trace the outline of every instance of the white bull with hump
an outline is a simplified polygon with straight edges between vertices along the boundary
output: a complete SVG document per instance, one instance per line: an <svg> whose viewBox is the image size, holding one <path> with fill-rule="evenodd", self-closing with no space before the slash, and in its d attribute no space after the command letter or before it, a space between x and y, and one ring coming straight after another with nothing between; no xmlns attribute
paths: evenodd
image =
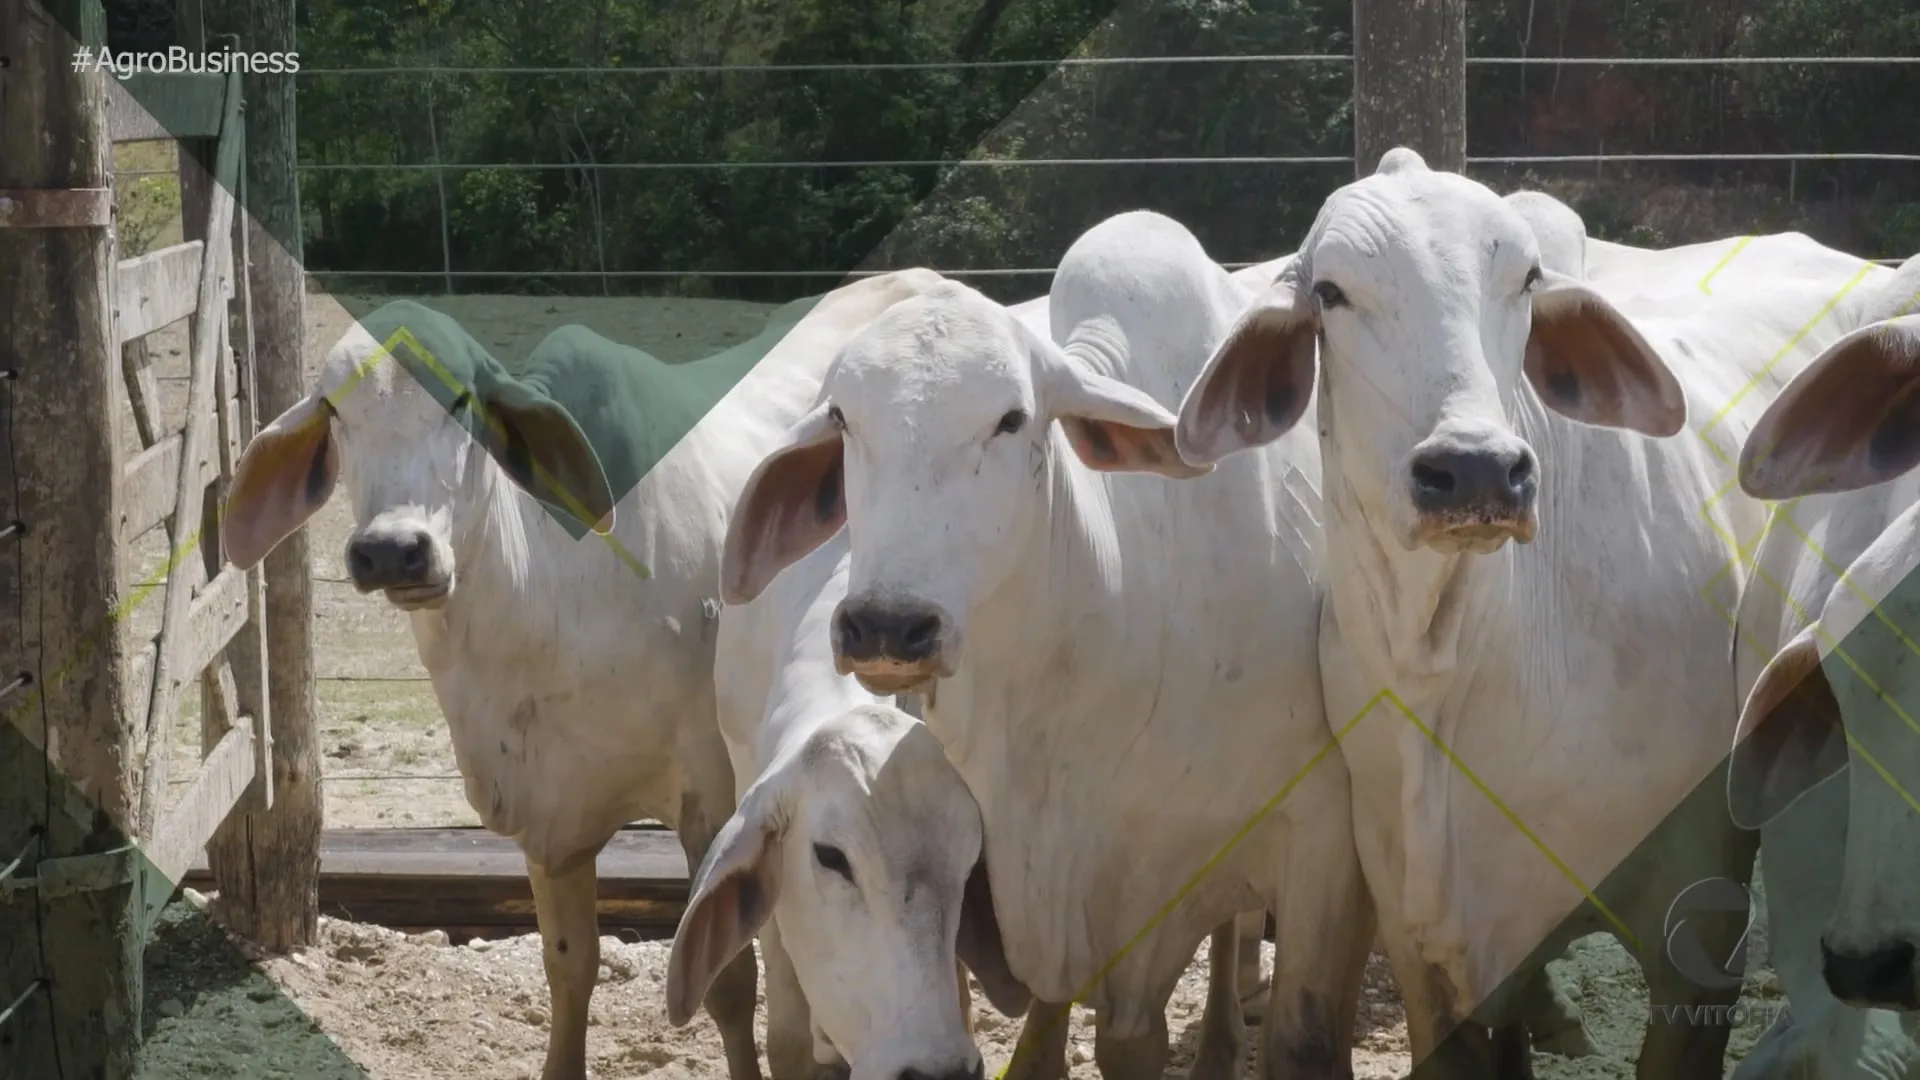
<svg viewBox="0 0 1920 1080"><path fill-rule="evenodd" d="M777 317L767 334L786 333L763 355L735 350L674 369L628 349L610 366L593 367L621 348L574 327L552 334L523 373L507 373L449 317L412 303L389 304L355 325L329 353L310 394L257 434L240 461L222 533L233 563L249 567L320 509L341 477L357 523L347 553L355 583L405 611L450 731L468 798L484 825L521 846L532 884L553 1013L542 1080L580 1080L585 1076L588 1008L599 967L595 856L624 822L653 817L676 828L690 866L697 867L735 802L734 780L715 716L713 618L721 543L739 485L813 400L824 356L884 309L939 282L929 270L908 270L852 284L825 295L797 323ZM626 448L665 438L676 408L713 406L628 492L613 492L581 420L613 393L636 394L645 410L597 429ZM753 953L743 951L713 983L705 1001L721 1032L732 1080L760 1076L752 1028L756 983ZM451 385L397 362L380 344L402 326L430 351ZM570 507L614 543L563 527L552 506ZM663 418L662 431L632 428L646 418ZM651 572L640 580L629 560Z"/></svg>
<svg viewBox="0 0 1920 1080"><path fill-rule="evenodd" d="M1777 500L1740 606L1738 670L1744 702L1729 777L1729 803L1737 822L1761 829L1761 875L1766 886L1769 955L1791 1005L1736 1069L1735 1080L1912 1080L1920 1076L1919 1009L1920 890L1911 878L1920 844L1920 739L1910 719L1920 714L1911 643L1920 633L1920 473L1915 404L1920 395L1920 313L1920 268L1918 256L1882 280L1857 286L1838 312L1851 329L1780 393L1749 436L1742 453L1741 486L1757 497ZM1895 705L1876 700L1876 685Z"/></svg>
<svg viewBox="0 0 1920 1080"><path fill-rule="evenodd" d="M1474 181L1435 171L1403 147L1384 155L1377 172L1330 195L1290 270L1241 319L1183 400L1177 437L1184 459L1204 465L1294 435L1317 388L1317 430L1326 466L1327 600L1321 648L1329 717L1338 723L1377 702L1341 745L1352 774L1357 844L1407 1011L1414 1058L1444 1076L1527 1075L1526 1048L1511 1041L1516 982L1581 934L1608 929L1625 939L1646 973L1656 1006L1730 1005L1738 988L1696 986L1666 958L1666 918L1674 897L1701 877L1749 878L1753 849L1712 789L1737 707L1728 620L1739 594L1734 541L1758 534L1761 507L1729 488L1738 441L1779 385L1836 334L1820 309L1863 263L1794 235L1753 238L1705 291L1699 284L1736 242L1648 252L1588 241L1586 284L1546 267L1527 216ZM1726 1027L1652 1025L1636 1066L1643 1080L1721 1073ZM1728 956L1745 925L1730 917L1697 928L1708 955ZM1504 1037L1494 1044L1469 1019L1494 1023Z"/></svg>
<svg viewBox="0 0 1920 1080"><path fill-rule="evenodd" d="M1054 1019L1077 994L1098 1012L1095 1059L1107 1080L1159 1080L1168 1054L1165 1003L1201 940L1242 913L1271 909L1280 926L1263 1059L1270 1075L1346 1076L1360 976L1372 929L1352 847L1344 772L1331 746L1317 688L1314 445L1305 435L1202 477L1176 460L1168 409L1251 294L1211 261L1186 229L1157 214L1133 213L1110 219L1081 236L1062 261L1046 306L1059 346L1004 308L956 283L891 310L848 345L826 379L817 405L747 483L729 535L721 580L728 602L750 601L783 569L846 527L850 548L847 595L834 614L834 660L878 693L927 688L926 719L980 805L994 907L1011 971L1037 998L1027 1026L1050 1044L1065 1038ZM1194 1076L1231 1076L1239 1053L1236 1009L1211 1009L1199 1056ZM1057 1069L1058 1045L1021 1055L1030 1076ZM1209 867L1209 859L1254 818L1252 831ZM1291 793L1263 819L1261 809L1296 774ZM1192 886L1156 925L1155 915L1191 881Z"/></svg>

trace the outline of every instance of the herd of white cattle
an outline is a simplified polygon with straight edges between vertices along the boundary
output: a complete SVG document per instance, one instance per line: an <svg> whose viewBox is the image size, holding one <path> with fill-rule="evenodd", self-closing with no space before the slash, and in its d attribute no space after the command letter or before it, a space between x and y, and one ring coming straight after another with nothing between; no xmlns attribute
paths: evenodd
<svg viewBox="0 0 1920 1080"><path fill-rule="evenodd" d="M361 327L333 347L308 397L261 431L245 452L223 532L228 557L250 567L343 487L356 518L351 572L409 615L476 812L526 852L553 1006L544 1080L581 1079L598 955L595 855L624 822L651 817L675 827L696 874L671 955L665 1009L675 1025L710 1013L734 1080L757 1080L755 939L764 968L772 1080L979 1080L968 973L993 1006L1027 1025L1010 1077L1064 1078L1069 1001L1096 1010L1096 1066L1105 1080L1160 1080L1170 1055L1166 1003L1204 940L1211 979L1192 1080L1239 1076L1255 994L1265 1077L1348 1078L1365 959L1380 947L1398 984L1421 1077L1529 1077L1531 1045L1587 1050L1578 1017L1543 968L1581 934L1612 932L1642 967L1653 1003L1696 1016L1741 992L1675 961L1674 901L1702 880L1748 882L1763 851L1771 952L1791 1007L1738 1067L1739 1078L1920 1078L1920 958L1920 727L1907 717L1920 666L1896 659L1870 675L1889 705L1841 678L1840 643L1881 614L1920 553L1920 314L1920 256L1895 271L1786 232L1653 251L1590 239L1573 210L1537 192L1502 196L1401 149L1328 198L1295 254L1229 275L1178 222L1144 210L1101 221L1066 251L1047 295L1011 308L922 268L863 280L820 298L632 491L583 498L600 537L568 531ZM1654 1020L1637 1057L1641 1080L1721 1077L1728 1026ZM492 388L468 388L506 421L532 467L579 474L581 428ZM1713 958L1736 952L1745 918L1688 917L1688 946ZM1276 926L1271 980L1260 988L1259 927Z"/></svg>

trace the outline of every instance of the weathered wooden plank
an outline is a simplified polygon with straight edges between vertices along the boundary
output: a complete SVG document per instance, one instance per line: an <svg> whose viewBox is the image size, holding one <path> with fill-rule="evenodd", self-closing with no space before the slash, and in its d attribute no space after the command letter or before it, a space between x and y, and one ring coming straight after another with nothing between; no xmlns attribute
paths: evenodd
<svg viewBox="0 0 1920 1080"><path fill-rule="evenodd" d="M326 830L321 838L319 902L323 914L413 931L444 929L456 940L525 934L537 927L522 855L511 841L480 828ZM659 827L630 827L617 833L597 858L599 919L602 934L634 934L645 939L670 939L683 912L689 889L687 866L676 834ZM182 884L202 891L214 886L202 860L187 873Z"/></svg>
<svg viewBox="0 0 1920 1080"><path fill-rule="evenodd" d="M215 741L237 722L242 714L238 708L234 675L227 657L219 656L201 674L203 716L203 746L210 741Z"/></svg>
<svg viewBox="0 0 1920 1080"><path fill-rule="evenodd" d="M121 502L120 540L129 544L173 515L177 491L174 481L180 469L180 454L185 441L184 432L172 432L128 461L123 470L123 492ZM218 478L219 470L216 449L210 442L201 447L196 485L202 489ZM229 400L226 407L237 410L237 405ZM215 418L208 416L203 419L211 426Z"/></svg>
<svg viewBox="0 0 1920 1080"><path fill-rule="evenodd" d="M181 681L198 676L247 621L247 577L231 565L198 592L176 633L180 639L175 668ZM130 718L151 722L152 679L159 642L157 637L144 643L128 661L127 695L126 706ZM188 584L204 575L199 559L183 559L174 572Z"/></svg>
<svg viewBox="0 0 1920 1080"><path fill-rule="evenodd" d="M121 348L123 382L142 448L151 448L161 437L158 425L159 402L157 384L150 362L146 340L138 338L124 342Z"/></svg>
<svg viewBox="0 0 1920 1080"><path fill-rule="evenodd" d="M174 245L120 262L116 271L115 300L119 322L119 341L123 343L140 338L194 313L198 298L197 283L201 273L205 244L195 240Z"/></svg>
<svg viewBox="0 0 1920 1080"><path fill-rule="evenodd" d="M185 538L185 508L193 506L206 487L199 479L209 435L206 413L216 407L212 390L218 353L225 343L227 324L221 300L224 273L228 273L232 257L231 245L222 242L232 228L235 212L234 186L230 179L238 175L241 140L239 136L240 98L237 74L224 80L235 92L224 92L214 173L222 181L212 188L207 223L208 257L203 260L192 330L192 355L181 456L174 497L173 542L177 551ZM180 574L170 575L156 648L147 728L148 762L168 760L173 733L172 718L183 673L197 674L211 654L193 664L188 642L176 643L174 629L188 618L192 597L178 585ZM138 820L138 834L151 837L165 792L165 772L148 767L143 777ZM220 647L232 637L231 633L220 639Z"/></svg>
<svg viewBox="0 0 1920 1080"><path fill-rule="evenodd" d="M143 845L144 854L167 882L178 883L196 859L200 858L208 839L227 816L253 779L255 763L251 722L232 726L201 762L200 768L175 806L162 817L151 840Z"/></svg>
<svg viewBox="0 0 1920 1080"><path fill-rule="evenodd" d="M228 566L193 600L179 629L182 636L176 654L179 664L176 670L185 678L197 675L206 669L245 623L247 616L246 575L236 567Z"/></svg>
<svg viewBox="0 0 1920 1080"><path fill-rule="evenodd" d="M226 104L226 79L220 74L139 72L124 80L108 79L108 124L111 141L116 143L214 137L219 134Z"/></svg>

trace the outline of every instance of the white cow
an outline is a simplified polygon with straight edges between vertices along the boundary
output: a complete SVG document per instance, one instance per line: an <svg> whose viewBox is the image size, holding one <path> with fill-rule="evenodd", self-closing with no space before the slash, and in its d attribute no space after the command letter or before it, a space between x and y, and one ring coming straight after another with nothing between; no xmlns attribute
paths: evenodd
<svg viewBox="0 0 1920 1080"><path fill-rule="evenodd" d="M768 334L792 327L764 356L746 347L674 369L637 353L598 372L591 388L570 377L595 358L567 351L591 334L577 327L556 332L524 373L510 375L447 316L411 303L393 303L357 323L329 353L310 394L256 435L240 462L222 532L228 558L250 567L322 506L343 474L357 526L347 545L354 582L405 611L449 728L469 801L487 828L513 838L526 855L553 1009L543 1080L577 1080L585 1075L588 1008L598 969L595 855L624 822L653 817L677 829L690 866L697 866L734 805L734 780L714 714L712 664L720 544L739 485L815 396L819 366L806 357L833 351L874 315L940 280L929 271L912 270L849 285L822 298L798 323L777 318ZM612 491L601 461L607 447L582 433L586 416L618 393L636 393L648 411L600 425L620 445L667 439L675 408L698 408L736 378L739 383L626 493ZM755 964L743 951L707 994L734 1080L760 1076L753 1034ZM403 327L420 347L401 346L407 367L380 345ZM571 508L580 522L567 529L551 507ZM621 348L592 337L600 359ZM606 537L581 536L581 521ZM663 430L632 429L653 418Z"/></svg>
<svg viewBox="0 0 1920 1080"><path fill-rule="evenodd" d="M1242 1002L1245 1020L1256 1023L1260 1018L1266 995L1260 948L1265 930L1266 912L1249 912L1239 917L1231 927L1222 926L1211 939L1207 1007L1210 1011L1219 1007L1216 1003L1237 999ZM1053 325L1049 318L1048 295L1044 295L1010 306L1008 311L1041 338L1051 339ZM1271 281L1294 256L1290 255L1242 268L1229 275L1236 282L1255 291ZM1213 972L1225 970L1224 957L1234 957L1234 972L1230 982L1223 983ZM1052 1044L1064 1055L1066 1046L1056 1038ZM1055 1026L1050 1018L1040 1026Z"/></svg>
<svg viewBox="0 0 1920 1080"><path fill-rule="evenodd" d="M1753 842L1734 827L1708 779L1724 759L1726 726L1737 712L1728 618L1738 596L1732 538L1758 533L1760 506L1736 492L1722 498L1739 440L1776 385L1834 336L1830 320L1794 339L1859 262L1794 235L1754 238L1707 291L1687 275L1716 244L1644 255L1645 269L1622 281L1596 272L1597 241L1588 245L1588 285L1540 266L1540 245L1524 216L1487 189L1400 148L1327 200L1290 270L1242 318L1183 401L1177 437L1184 459L1202 465L1294 435L1317 389L1317 432L1326 464L1327 602L1321 646L1330 724L1366 714L1341 744L1353 781L1356 840L1407 1010L1414 1057L1448 1076L1526 1075L1525 1047L1510 1040L1517 980L1585 932L1613 930L1641 960L1657 1005L1730 1004L1737 989L1696 986L1663 955L1670 902L1697 878L1750 876ZM1643 1080L1719 1075L1727 1028L1652 1025L1637 1064ZM1724 918L1698 928L1707 955L1728 956L1745 926ZM1773 276L1736 268L1794 259L1825 273L1772 281L1765 292L1743 286ZM1780 365L1740 402L1734 396L1773 360ZM1471 1019L1501 1028L1497 1047Z"/></svg>
<svg viewBox="0 0 1920 1080"><path fill-rule="evenodd" d="M728 602L752 600L779 571L847 527L851 552L846 598L834 614L835 663L878 693L925 688L927 720L980 805L995 909L1012 974L1035 995L1029 1028L1077 998L1097 1010L1096 1063L1107 1080L1159 1080L1168 1054L1165 1004L1200 940L1242 912L1273 910L1280 928L1262 1059L1270 1075L1344 1076L1372 921L1352 846L1345 772L1332 748L1316 685L1316 448L1307 434L1207 473L1178 462L1168 409L1250 296L1175 221L1143 211L1111 218L1079 238L1061 262L1047 303L1057 345L1000 306L957 282L891 309L848 345L827 377L817 405L749 480L730 528L721 577ZM1238 1023L1205 1031L1194 1077L1234 1074ZM1057 1069L1058 1049L1042 1049L1014 1067L1030 1076Z"/></svg>
<svg viewBox="0 0 1920 1080"><path fill-rule="evenodd" d="M982 825L978 807L937 741L921 723L835 669L829 624L847 585L848 541L844 530L776 578L753 602L722 611L715 674L721 722L742 796L700 870L671 954L667 988L669 1017L678 1025L691 1016L713 978L758 932L772 968L770 940L787 956L830 1052L821 1058L851 1061L854 1080L978 1078L983 1065L968 1030L964 973L956 990L956 950L1003 1013L1020 1015L1027 993L1006 971L981 854ZM770 1058L777 1037L789 1042L780 1052L813 1051L810 1031L778 1033L769 1027Z"/></svg>
<svg viewBox="0 0 1920 1080"><path fill-rule="evenodd" d="M1843 306L1856 328L1833 344L1778 396L1749 437L1742 454L1742 487L1760 498L1792 500L1776 505L1740 607L1739 683L1746 701L1730 768L1730 805L1737 822L1762 828L1762 869L1770 922L1769 955L1790 1001L1791 1014L1770 1029L1735 1072L1736 1079L1907 1080L1920 1076L1920 1050L1912 1030L1917 1019L1887 1010L1919 1011L1914 944L1920 941L1920 891L1910 883L1920 819L1910 796L1920 789L1920 750L1910 723L1864 688L1876 684L1911 718L1916 700L1909 643L1895 639L1891 627L1915 631L1915 565L1920 562L1920 476L1913 408L1920 335L1920 312L1920 256L1883 281L1858 287ZM1843 783L1821 783L1850 762L1855 764Z"/></svg>

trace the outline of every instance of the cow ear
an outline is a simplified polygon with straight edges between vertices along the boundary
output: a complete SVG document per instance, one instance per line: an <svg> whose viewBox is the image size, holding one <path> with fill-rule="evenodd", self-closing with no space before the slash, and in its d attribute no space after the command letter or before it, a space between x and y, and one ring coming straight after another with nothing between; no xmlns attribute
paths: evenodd
<svg viewBox="0 0 1920 1080"><path fill-rule="evenodd" d="M695 878L690 899L671 945L666 989L668 1020L676 1028L689 1023L721 969L756 937L779 898L782 816L774 791L764 779L751 786L736 811L716 837Z"/></svg>
<svg viewBox="0 0 1920 1080"><path fill-rule="evenodd" d="M721 559L721 599L726 605L746 604L759 595L781 570L808 554L835 534L846 520L841 435L824 401L791 428L783 446L765 458L749 477L729 522Z"/></svg>
<svg viewBox="0 0 1920 1080"><path fill-rule="evenodd" d="M1741 488L1756 498L1779 500L1814 494L1845 492L1891 480L1920 464L1920 315L1910 315L1859 328L1831 343L1771 401L1742 447L1739 470Z"/></svg>
<svg viewBox="0 0 1920 1080"><path fill-rule="evenodd" d="M1751 691L1739 717L1728 777L1728 806L1735 824L1756 830L1774 819L1816 786L1840 772L1849 761L1838 702L1823 669L1813 626L1801 632L1769 662Z"/></svg>
<svg viewBox="0 0 1920 1080"><path fill-rule="evenodd" d="M567 410L548 397L511 378L489 380L477 396L489 448L515 482L536 499L565 511L602 536L613 531L616 496L612 491L594 447Z"/></svg>
<svg viewBox="0 0 1920 1080"><path fill-rule="evenodd" d="M1313 391L1316 371L1316 320L1292 282L1284 277L1262 294L1252 307L1243 313L1202 369L1181 403L1175 434L1177 449L1182 458L1193 465L1214 463L1233 453L1269 444L1288 432L1302 417Z"/></svg>
<svg viewBox="0 0 1920 1080"><path fill-rule="evenodd" d="M1525 351L1524 373L1543 403L1559 414L1585 424L1632 431L1661 439L1677 434L1687 423L1687 407L1683 389L1667 364L1623 315L1595 291L1556 271L1543 270L1543 280L1533 293L1530 336Z"/></svg>
<svg viewBox="0 0 1920 1080"><path fill-rule="evenodd" d="M1146 393L1123 382L1086 370L1067 356L1054 342L1043 337L1017 316L1011 320L1037 364L1043 407L1058 421L1076 455L1088 468L1105 472L1146 472L1172 478L1191 478L1212 472L1212 465L1194 466L1182 460L1174 444L1173 431L1176 417Z"/></svg>
<svg viewBox="0 0 1920 1080"><path fill-rule="evenodd" d="M986 997L996 1010L1009 1017L1023 1015L1031 999L1030 991L1010 972L995 911L984 853L973 869L965 886L959 930L956 942L956 955L979 982Z"/></svg>
<svg viewBox="0 0 1920 1080"><path fill-rule="evenodd" d="M317 392L297 402L253 437L238 463L218 532L226 559L239 569L248 570L260 562L275 546L312 517L326 502L335 486L339 469L338 453L330 437L332 408Z"/></svg>

